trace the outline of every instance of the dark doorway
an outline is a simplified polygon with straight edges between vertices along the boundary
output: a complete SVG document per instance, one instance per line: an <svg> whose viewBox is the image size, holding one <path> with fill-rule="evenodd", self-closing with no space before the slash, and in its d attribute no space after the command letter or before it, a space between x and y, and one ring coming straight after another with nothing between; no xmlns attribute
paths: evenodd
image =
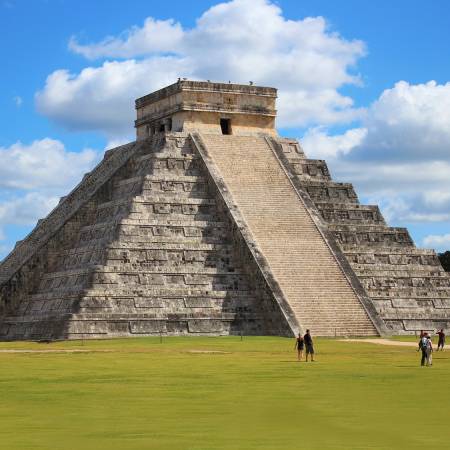
<svg viewBox="0 0 450 450"><path fill-rule="evenodd" d="M231 135L231 119L225 119L221 118L220 120L220 124L221 130L223 135Z"/></svg>

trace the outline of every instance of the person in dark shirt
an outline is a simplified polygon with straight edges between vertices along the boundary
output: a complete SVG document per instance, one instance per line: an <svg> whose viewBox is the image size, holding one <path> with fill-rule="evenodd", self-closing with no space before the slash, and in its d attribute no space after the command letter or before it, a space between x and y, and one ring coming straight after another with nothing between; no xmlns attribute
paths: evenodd
<svg viewBox="0 0 450 450"><path fill-rule="evenodd" d="M443 329L440 330L435 333L438 335L438 343L437 350L438 352L440 348L442 352L444 350L445 340L445 334Z"/></svg>
<svg viewBox="0 0 450 450"><path fill-rule="evenodd" d="M308 355L311 355L311 362L314 362L314 352L313 341L309 329L307 329L305 334L303 338L305 343L306 351L306 363L308 360Z"/></svg>
<svg viewBox="0 0 450 450"><path fill-rule="evenodd" d="M304 346L304 339L301 334L300 332L296 340L295 347L293 348L297 348L298 354L298 361L301 361L303 356Z"/></svg>
<svg viewBox="0 0 450 450"><path fill-rule="evenodd" d="M428 334L425 332L423 336L420 338L418 347L418 351L421 351L421 366L424 366L426 361L427 361L427 352L428 338Z"/></svg>

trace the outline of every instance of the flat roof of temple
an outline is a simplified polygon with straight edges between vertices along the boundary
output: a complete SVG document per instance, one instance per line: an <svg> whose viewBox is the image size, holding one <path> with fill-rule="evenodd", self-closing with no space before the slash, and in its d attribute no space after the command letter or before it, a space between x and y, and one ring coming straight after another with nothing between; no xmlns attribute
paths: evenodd
<svg viewBox="0 0 450 450"><path fill-rule="evenodd" d="M168 97L182 91L218 92L251 95L277 98L277 88L250 85L227 83L220 83L205 81L180 80L177 82L140 98L136 99L135 104L136 108L140 108L150 103L152 103Z"/></svg>

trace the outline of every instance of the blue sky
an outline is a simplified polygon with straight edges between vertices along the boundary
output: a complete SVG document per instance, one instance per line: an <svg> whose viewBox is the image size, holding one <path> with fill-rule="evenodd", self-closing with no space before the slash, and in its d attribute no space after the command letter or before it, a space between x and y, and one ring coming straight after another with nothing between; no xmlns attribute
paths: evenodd
<svg viewBox="0 0 450 450"><path fill-rule="evenodd" d="M444 0L410 1L300 0L292 1L236 0L232 2L194 1L136 1L0 0L1 52L3 62L0 74L0 258L6 255L17 240L23 238L39 218L44 216L100 158L105 148L133 139L133 99L183 77L211 79L272 85L279 88L279 129L281 134L299 138L309 156L326 159L335 178L354 183L362 201L380 204L391 225L408 227L417 245L445 250L450 247L450 86L449 82L450 64L450 3Z"/></svg>

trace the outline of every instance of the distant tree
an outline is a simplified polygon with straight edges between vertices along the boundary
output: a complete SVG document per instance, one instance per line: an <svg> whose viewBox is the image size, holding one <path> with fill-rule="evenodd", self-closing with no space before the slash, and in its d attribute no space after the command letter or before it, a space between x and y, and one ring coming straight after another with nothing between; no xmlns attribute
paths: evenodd
<svg viewBox="0 0 450 450"><path fill-rule="evenodd" d="M445 271L450 272L450 251L445 251L445 252L438 254L439 259Z"/></svg>

